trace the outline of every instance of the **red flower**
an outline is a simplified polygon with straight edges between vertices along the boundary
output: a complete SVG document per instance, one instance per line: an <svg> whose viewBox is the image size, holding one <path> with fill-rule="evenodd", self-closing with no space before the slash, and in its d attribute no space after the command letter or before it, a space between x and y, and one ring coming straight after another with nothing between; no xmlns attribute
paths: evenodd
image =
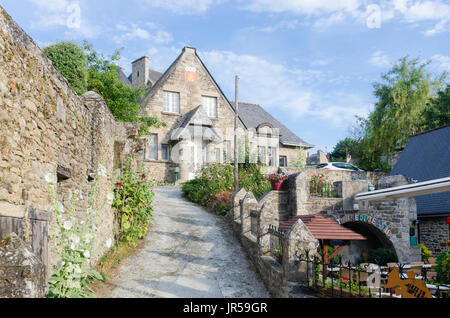
<svg viewBox="0 0 450 318"><path fill-rule="evenodd" d="M144 175L143 173L141 176L142 179L145 179L146 177L145 173Z"/></svg>
<svg viewBox="0 0 450 318"><path fill-rule="evenodd" d="M349 278L344 276L342 276L342 279L345 280L349 280Z"/></svg>
<svg viewBox="0 0 450 318"><path fill-rule="evenodd" d="M116 187L119 188L123 187L122 186L122 184L123 183L120 182L116 183Z"/></svg>

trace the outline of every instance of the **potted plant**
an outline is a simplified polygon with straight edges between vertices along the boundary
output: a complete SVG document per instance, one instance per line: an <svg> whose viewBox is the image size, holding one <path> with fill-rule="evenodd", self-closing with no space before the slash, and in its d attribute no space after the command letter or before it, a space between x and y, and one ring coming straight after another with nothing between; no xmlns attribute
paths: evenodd
<svg viewBox="0 0 450 318"><path fill-rule="evenodd" d="M280 191L282 187L285 180L287 180L288 176L276 173L272 174L269 174L267 178L267 180L269 180L271 182L272 190L276 191Z"/></svg>

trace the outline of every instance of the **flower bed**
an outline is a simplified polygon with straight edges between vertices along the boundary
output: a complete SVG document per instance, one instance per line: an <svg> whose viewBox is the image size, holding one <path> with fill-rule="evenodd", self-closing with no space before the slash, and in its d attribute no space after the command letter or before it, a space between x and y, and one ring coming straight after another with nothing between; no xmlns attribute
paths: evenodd
<svg viewBox="0 0 450 318"><path fill-rule="evenodd" d="M329 197L334 197L334 192L333 185L330 181L329 183L327 176L323 174L314 171L310 180L310 194L314 196Z"/></svg>

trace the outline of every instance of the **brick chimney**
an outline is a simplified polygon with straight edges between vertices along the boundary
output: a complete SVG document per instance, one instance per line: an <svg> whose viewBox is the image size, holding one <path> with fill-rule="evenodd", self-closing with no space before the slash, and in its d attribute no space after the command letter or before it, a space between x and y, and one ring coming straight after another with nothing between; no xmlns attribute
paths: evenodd
<svg viewBox="0 0 450 318"><path fill-rule="evenodd" d="M148 56L144 56L132 62L132 83L133 87L137 88L141 86L142 85L146 85L149 81L149 58Z"/></svg>

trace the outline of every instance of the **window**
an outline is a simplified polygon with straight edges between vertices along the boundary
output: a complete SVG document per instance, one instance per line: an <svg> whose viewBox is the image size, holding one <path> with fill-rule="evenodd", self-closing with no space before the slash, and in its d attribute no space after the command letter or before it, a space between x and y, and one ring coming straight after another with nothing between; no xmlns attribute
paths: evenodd
<svg viewBox="0 0 450 318"><path fill-rule="evenodd" d="M148 146L149 150L149 159L152 160L158 160L158 136L155 134L153 134L149 136L149 142Z"/></svg>
<svg viewBox="0 0 450 318"><path fill-rule="evenodd" d="M217 118L217 99L216 97L212 97L202 96L202 104L208 116L208 117Z"/></svg>
<svg viewBox="0 0 450 318"><path fill-rule="evenodd" d="M227 162L231 162L231 141L224 141L224 161Z"/></svg>
<svg viewBox="0 0 450 318"><path fill-rule="evenodd" d="M220 158L221 160L221 152L220 148L215 148L215 160L218 164L219 163L221 162Z"/></svg>
<svg viewBox="0 0 450 318"><path fill-rule="evenodd" d="M258 146L258 162L262 164L266 164L266 153L265 155L266 148L263 146Z"/></svg>
<svg viewBox="0 0 450 318"><path fill-rule="evenodd" d="M162 144L161 146L162 158L163 161L169 161L170 159L170 152L171 150L170 145L166 144Z"/></svg>
<svg viewBox="0 0 450 318"><path fill-rule="evenodd" d="M280 156L279 159L279 166L282 167L287 167L287 156Z"/></svg>
<svg viewBox="0 0 450 318"><path fill-rule="evenodd" d="M165 112L176 113L180 113L180 97L179 93L166 91L163 91L163 111Z"/></svg>
<svg viewBox="0 0 450 318"><path fill-rule="evenodd" d="M276 166L276 148L274 147L268 147L268 154L269 166Z"/></svg>

